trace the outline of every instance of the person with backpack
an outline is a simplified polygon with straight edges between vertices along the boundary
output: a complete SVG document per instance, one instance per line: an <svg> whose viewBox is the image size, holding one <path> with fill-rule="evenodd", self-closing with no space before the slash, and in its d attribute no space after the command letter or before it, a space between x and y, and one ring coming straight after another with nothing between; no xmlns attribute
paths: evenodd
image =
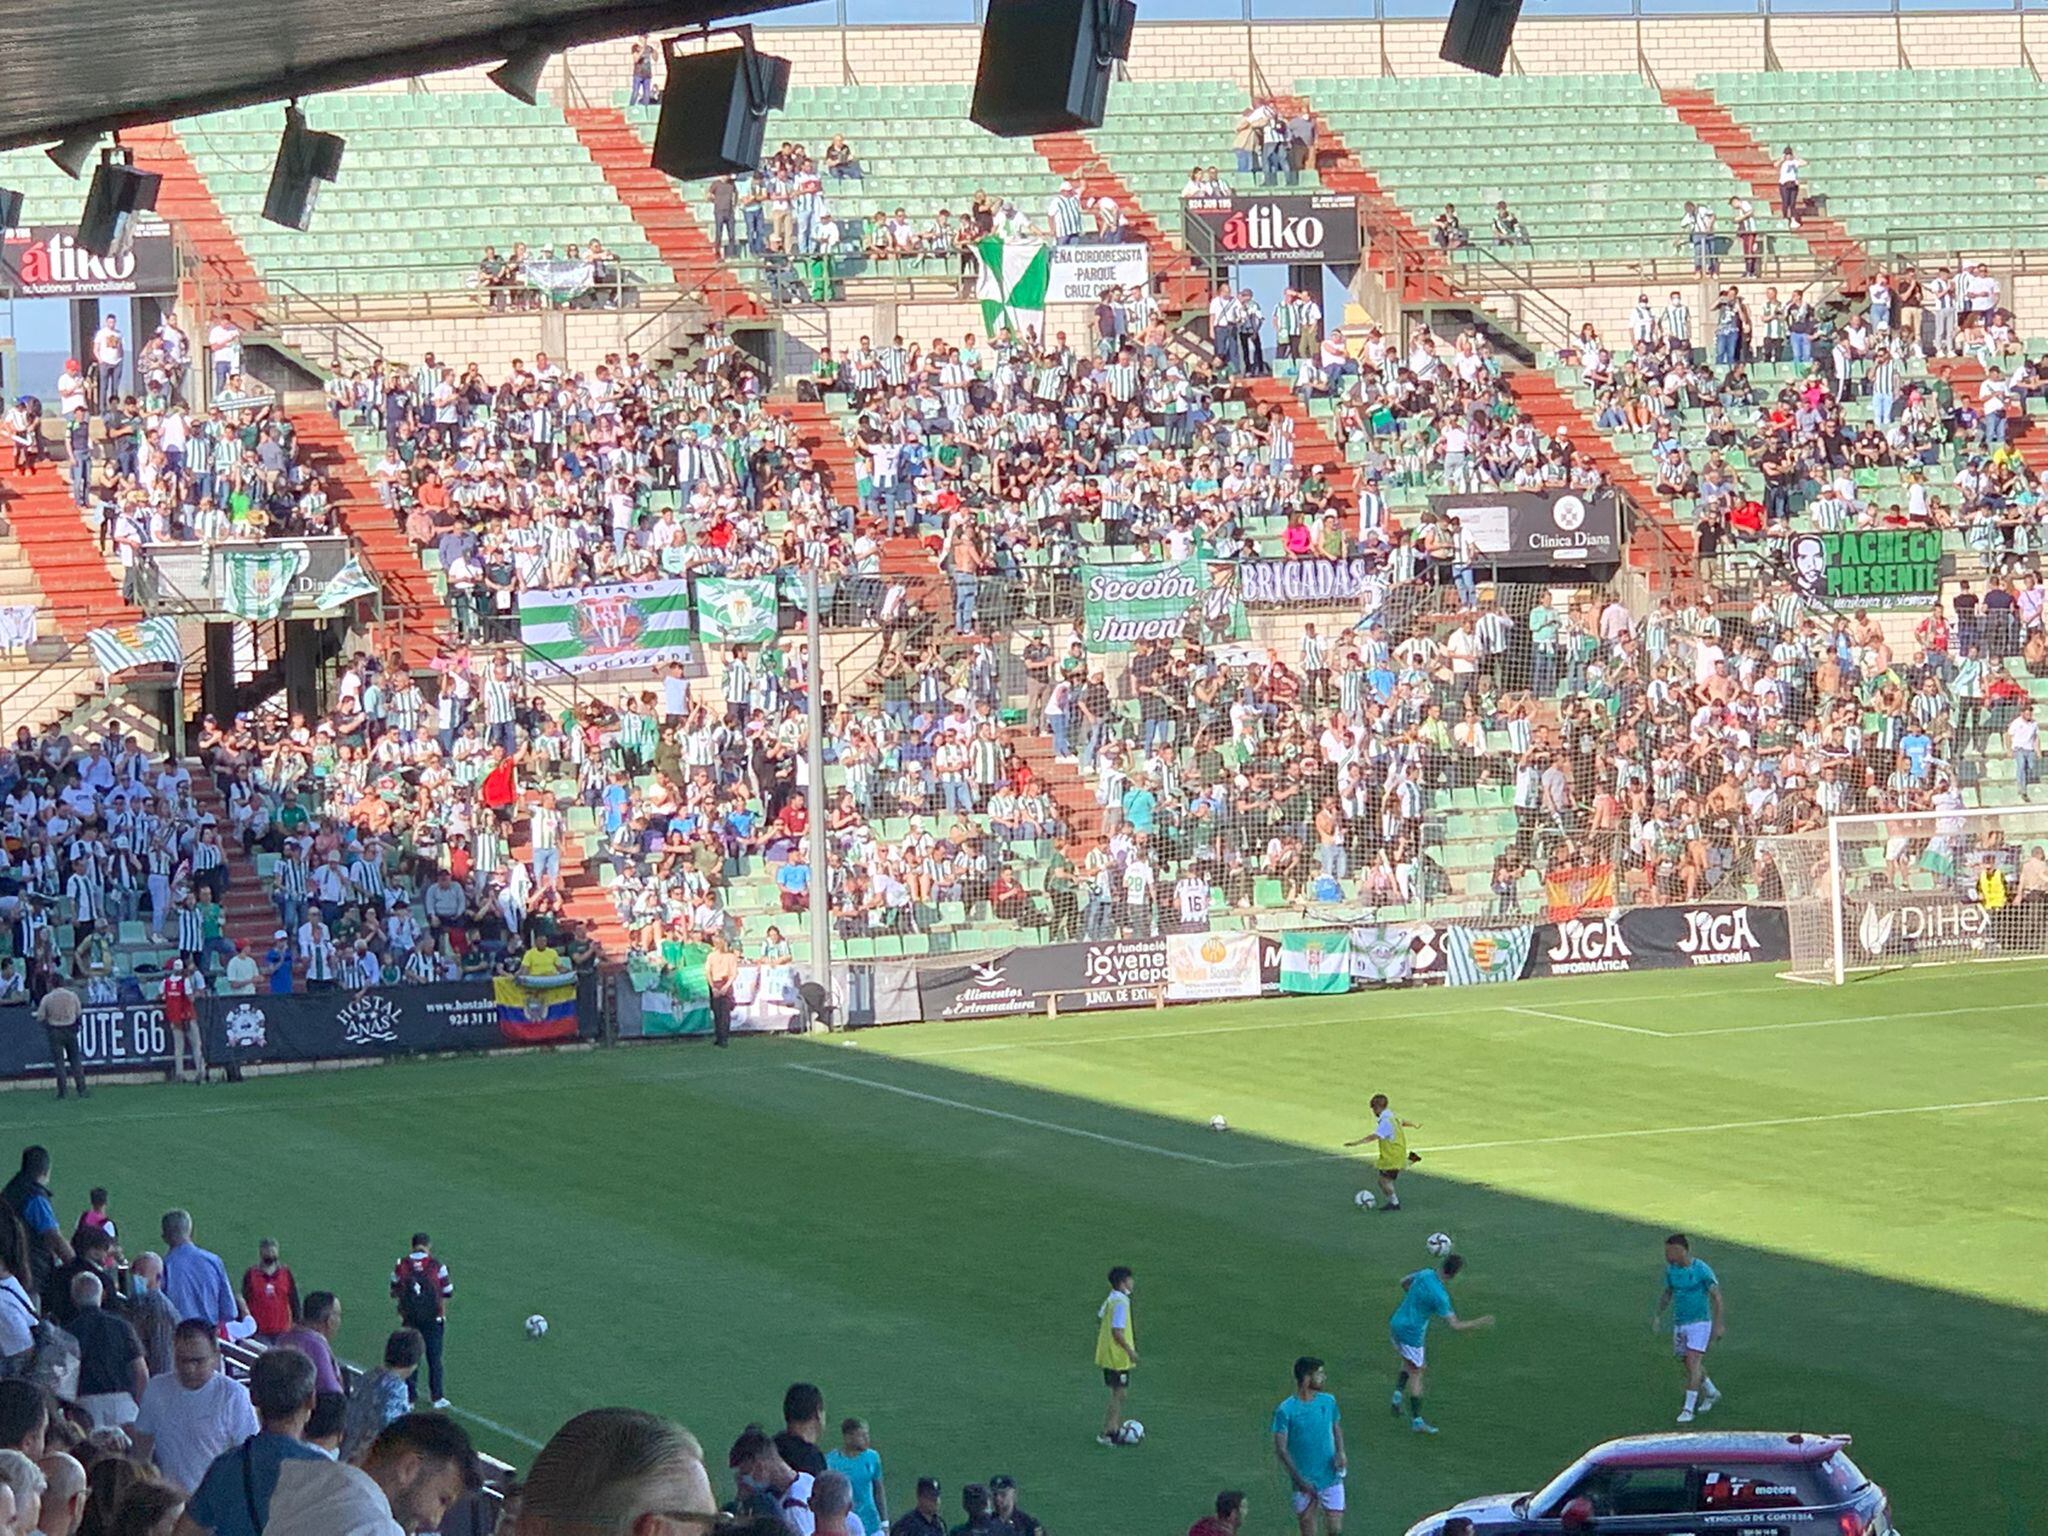
<svg viewBox="0 0 2048 1536"><path fill-rule="evenodd" d="M454 1288L446 1266L432 1255L430 1237L424 1232L413 1234L410 1252L395 1265L391 1290L402 1326L418 1330L424 1342L430 1394L434 1407L444 1409L450 1405L445 1393L443 1354L446 1307ZM416 1402L418 1391L416 1377L407 1379L408 1396Z"/></svg>

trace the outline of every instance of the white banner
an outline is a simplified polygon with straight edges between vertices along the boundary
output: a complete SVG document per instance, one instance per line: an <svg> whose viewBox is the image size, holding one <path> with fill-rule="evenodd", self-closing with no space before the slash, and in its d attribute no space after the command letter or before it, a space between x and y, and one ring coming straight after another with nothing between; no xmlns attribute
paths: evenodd
<svg viewBox="0 0 2048 1536"><path fill-rule="evenodd" d="M1246 932L1223 933L1171 934L1165 940L1168 1001L1258 997L1261 991L1261 967L1258 935Z"/></svg>
<svg viewBox="0 0 2048 1536"><path fill-rule="evenodd" d="M1109 287L1142 288L1149 282L1149 248L1139 243L1118 245L1079 244L1056 247L1052 250L1047 295L1047 303L1096 303L1104 290Z"/></svg>

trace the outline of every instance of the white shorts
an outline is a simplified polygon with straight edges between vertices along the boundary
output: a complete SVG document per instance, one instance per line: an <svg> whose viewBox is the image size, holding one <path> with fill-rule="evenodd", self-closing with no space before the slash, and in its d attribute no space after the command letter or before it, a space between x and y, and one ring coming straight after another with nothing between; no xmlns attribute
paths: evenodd
<svg viewBox="0 0 2048 1536"><path fill-rule="evenodd" d="M1425 1347L1420 1345L1408 1345L1395 1338L1393 1344L1400 1358L1416 1369L1426 1369Z"/></svg>
<svg viewBox="0 0 2048 1536"><path fill-rule="evenodd" d="M1683 1356L1688 1353L1705 1353L1710 1345L1712 1326L1711 1321L1676 1325L1673 1330L1673 1346L1675 1355Z"/></svg>
<svg viewBox="0 0 2048 1536"><path fill-rule="evenodd" d="M1345 1486L1341 1481L1319 1490L1313 1497L1297 1490L1292 1496L1293 1510L1297 1516L1307 1511L1313 1501L1326 1510L1341 1513L1345 1508Z"/></svg>

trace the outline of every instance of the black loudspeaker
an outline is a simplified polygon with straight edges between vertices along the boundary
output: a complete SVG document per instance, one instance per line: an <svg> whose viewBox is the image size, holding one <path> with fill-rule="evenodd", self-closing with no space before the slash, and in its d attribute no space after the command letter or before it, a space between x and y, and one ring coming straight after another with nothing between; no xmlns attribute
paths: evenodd
<svg viewBox="0 0 2048 1536"><path fill-rule="evenodd" d="M1099 127L1103 120L1113 62L1127 58L1137 10L1132 0L989 0L969 119L999 137L1023 137Z"/></svg>
<svg viewBox="0 0 2048 1536"><path fill-rule="evenodd" d="M24 195L19 191L4 188L0 188L0 230L19 228L24 200Z"/></svg>
<svg viewBox="0 0 2048 1536"><path fill-rule="evenodd" d="M1501 76L1513 33L1521 11L1523 0L1454 0L1439 56L1447 62L1496 77Z"/></svg>
<svg viewBox="0 0 2048 1536"><path fill-rule="evenodd" d="M270 222L302 231L311 227L318 182L333 182L338 179L345 142L340 135L309 130L302 112L292 107L288 112L263 210L263 217Z"/></svg>
<svg viewBox="0 0 2048 1536"><path fill-rule="evenodd" d="M95 171L76 236L78 247L105 260L125 254L132 243L134 215L154 210L161 180L160 175L135 170L132 166L104 159Z"/></svg>
<svg viewBox="0 0 2048 1536"><path fill-rule="evenodd" d="M662 96L651 165L679 180L693 180L759 168L768 112L785 105L791 67L788 60L758 53L750 45L711 52L671 55Z"/></svg>

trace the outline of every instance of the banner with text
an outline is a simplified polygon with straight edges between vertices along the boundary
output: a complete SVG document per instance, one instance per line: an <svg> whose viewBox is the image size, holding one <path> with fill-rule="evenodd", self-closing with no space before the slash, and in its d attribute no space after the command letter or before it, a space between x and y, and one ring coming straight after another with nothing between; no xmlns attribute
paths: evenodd
<svg viewBox="0 0 2048 1536"><path fill-rule="evenodd" d="M1529 957L1527 977L1562 976L1758 963L1782 963L1790 958L1789 932L1783 907L1748 904L1732 906L1691 905L1637 908L1572 918L1538 927Z"/></svg>
<svg viewBox="0 0 2048 1536"><path fill-rule="evenodd" d="M1886 529L1796 535L1791 541L1789 555L1795 589L1805 598L1839 607L1879 610L1921 608L1933 602L1941 584L1943 535L1938 529Z"/></svg>
<svg viewBox="0 0 2048 1536"><path fill-rule="evenodd" d="M1046 298L1047 303L1097 303L1106 288L1143 289L1149 282L1149 248L1141 243L1112 245L1078 244L1056 247L1052 251Z"/></svg>
<svg viewBox="0 0 2048 1536"><path fill-rule="evenodd" d="M81 1016L78 1039L81 1057L87 1072L146 1071L164 1068L171 1060L171 1036L163 1021L163 1010L158 1004L124 1004L86 1007ZM0 1078L32 1077L50 1073L53 1065L46 1032L27 1006L0 1007ZM206 1053L211 1060L220 1054L220 1030L203 1018Z"/></svg>
<svg viewBox="0 0 2048 1536"><path fill-rule="evenodd" d="M245 1062L290 1062L489 1049L586 1038L596 1035L595 982L586 975L559 992L532 992L516 981L503 988L504 979L378 988L355 993L211 995L199 1000L200 1016L231 1058Z"/></svg>
<svg viewBox="0 0 2048 1536"><path fill-rule="evenodd" d="M1193 639L1204 645L1247 639L1249 633L1235 565L1190 558L1183 561L1084 567L1083 575L1085 648L1091 653L1126 652L1145 641Z"/></svg>
<svg viewBox="0 0 2048 1536"><path fill-rule="evenodd" d="M1191 253L1212 266L1248 264L1356 264L1361 249L1358 195L1316 189L1293 192L1227 193L1220 197L1190 198L1183 203L1184 239Z"/></svg>
<svg viewBox="0 0 2048 1536"><path fill-rule="evenodd" d="M1242 600L1247 607L1299 606L1327 603L1354 603L1363 599L1375 565L1366 559L1315 560L1269 560L1246 561L1239 566Z"/></svg>
<svg viewBox="0 0 2048 1536"><path fill-rule="evenodd" d="M1625 540L1619 500L1613 493L1604 491L1587 497L1565 492L1511 492L1431 495L1432 508L1457 517L1462 528L1473 536L1481 552L1497 564L1508 567L1559 566L1580 567L1618 563Z"/></svg>
<svg viewBox="0 0 2048 1536"><path fill-rule="evenodd" d="M1256 997L1261 993L1260 942L1256 934L1246 932L1173 934L1165 939L1168 1001Z"/></svg>
<svg viewBox="0 0 2048 1536"><path fill-rule="evenodd" d="M692 637L689 583L681 579L636 583L620 583L581 588L531 589L521 593L519 604L521 642L564 671L575 674L652 667L689 657Z"/></svg>

